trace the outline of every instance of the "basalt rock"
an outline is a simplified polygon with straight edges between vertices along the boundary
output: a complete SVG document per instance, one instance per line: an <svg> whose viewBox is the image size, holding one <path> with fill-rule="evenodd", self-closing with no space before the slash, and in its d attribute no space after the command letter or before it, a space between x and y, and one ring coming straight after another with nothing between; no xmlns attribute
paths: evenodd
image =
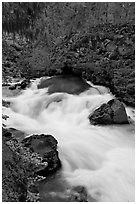
<svg viewBox="0 0 137 204"><path fill-rule="evenodd" d="M128 119L125 108L123 104L123 103L116 99L112 99L107 103L102 104L100 107L95 110L93 114L89 115L89 119L91 124L95 125L100 124L129 124Z"/></svg>

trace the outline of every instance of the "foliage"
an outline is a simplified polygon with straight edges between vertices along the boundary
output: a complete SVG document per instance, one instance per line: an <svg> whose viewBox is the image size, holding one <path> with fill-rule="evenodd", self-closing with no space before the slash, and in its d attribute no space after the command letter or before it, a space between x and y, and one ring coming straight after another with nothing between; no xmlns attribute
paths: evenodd
<svg viewBox="0 0 137 204"><path fill-rule="evenodd" d="M11 35L15 35L15 40L17 40L17 34L18 32L19 42L23 36L24 42L23 46L18 58L16 54L12 54L13 47L10 46L11 53L7 59L7 52L3 52L4 58L3 64L4 72L7 76L7 70L11 63L11 72L14 66L21 71L21 76L30 77L39 77L45 75L52 75L74 71L73 72L77 75L81 76L91 81L96 84L104 85L109 87L113 93L123 97L125 101L130 101L134 105L134 62L135 24L135 2L105 2L101 3L95 2L55 2L19 3L15 2L9 3L5 2L3 5L3 37L8 31ZM12 59L16 59L13 65ZM20 23L24 21L24 25ZM132 81L129 84L128 81Z"/></svg>
<svg viewBox="0 0 137 204"><path fill-rule="evenodd" d="M33 26L34 20L36 20L37 17L39 13L42 9L42 4L37 2L33 3L35 2L28 3L30 2L23 3L25 2L3 2L2 5L2 20L3 32L13 33L14 35L17 33L21 34L19 35L24 35L27 37L32 38L32 32L31 30Z"/></svg>
<svg viewBox="0 0 137 204"><path fill-rule="evenodd" d="M18 33L27 37L31 39L37 39L39 43L39 41L44 40L46 45L49 47L57 44L61 42L64 37L70 38L69 37L71 33L87 31L92 27L98 25L112 23L110 24L128 23L126 22L134 23L134 12L135 14L134 2L123 3L123 2L116 3L110 2L103 3L93 2L32 2L3 2L2 6L3 8L2 16L3 20L3 32Z"/></svg>

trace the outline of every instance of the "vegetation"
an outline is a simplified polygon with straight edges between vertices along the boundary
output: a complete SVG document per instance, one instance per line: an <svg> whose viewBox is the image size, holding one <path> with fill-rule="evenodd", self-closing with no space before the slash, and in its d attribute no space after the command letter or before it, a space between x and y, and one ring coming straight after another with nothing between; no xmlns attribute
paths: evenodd
<svg viewBox="0 0 137 204"><path fill-rule="evenodd" d="M72 72L89 80L96 84L101 84L109 87L113 93L120 97L125 102L130 105L134 105L134 80L135 76L134 65L134 52L135 30L134 24L135 6L134 2L129 2L125 3L121 2L106 2L102 3L94 2L43 2L37 3L39 2L3 2L3 11L2 15L3 21L3 76L5 79L9 75L14 77L18 76L25 77L39 77L45 75L52 75Z"/></svg>

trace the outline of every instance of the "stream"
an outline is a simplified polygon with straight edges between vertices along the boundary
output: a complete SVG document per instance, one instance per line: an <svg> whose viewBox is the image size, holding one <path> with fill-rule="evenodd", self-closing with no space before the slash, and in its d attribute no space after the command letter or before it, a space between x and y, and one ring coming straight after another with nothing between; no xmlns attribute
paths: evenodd
<svg viewBox="0 0 137 204"><path fill-rule="evenodd" d="M83 186L87 189L89 202L93 200L93 199L99 202L134 202L135 198L135 140L134 123L135 117L133 108L126 107L127 115L131 117L132 123L128 125L120 125L94 126L90 124L88 117L96 108L114 98L114 97L107 88L100 86L95 86L91 84L93 87L79 94L71 94L60 92L49 94L48 92L48 88L38 89L37 85L40 79L36 79L32 83L30 87L25 90L22 90L20 94L13 96L9 95L3 91L3 99L10 102L11 104L9 108L3 107L3 114L9 115L9 119L5 122L8 129L9 128L14 128L23 132L28 136L35 133L41 134L42 133L54 135L58 142L58 146L59 156L62 163L62 176L70 186ZM51 187L51 191L54 195L60 192L61 197L62 188L60 188L58 192L54 191L55 185L53 181L53 188ZM44 192L43 187L47 185L42 185L42 192Z"/></svg>

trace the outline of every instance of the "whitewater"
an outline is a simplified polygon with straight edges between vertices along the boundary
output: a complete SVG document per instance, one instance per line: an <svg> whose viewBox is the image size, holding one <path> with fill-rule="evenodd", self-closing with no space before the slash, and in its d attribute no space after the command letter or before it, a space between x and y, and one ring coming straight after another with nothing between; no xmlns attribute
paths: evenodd
<svg viewBox="0 0 137 204"><path fill-rule="evenodd" d="M39 79L35 80L29 89L23 90L21 94L15 97L5 97L5 101L10 101L11 104L9 108L3 107L3 113L9 116L9 118L6 122L7 128L14 128L25 132L27 136L36 133L41 134L39 133L51 134L58 140L58 146L59 156L62 163L62 173L68 183L73 186L81 185L86 187L89 196L88 201L92 198L100 202L135 202L135 147L135 139L134 130L128 125L117 125L97 126L91 125L88 118L89 114L93 113L96 108L114 98L114 97L107 88L100 86L92 86L96 89L92 88L78 95L73 95L65 93L58 93L48 94L48 89L37 89L37 84L39 83ZM127 107L126 109L127 113L132 119L134 122L134 115L132 109Z"/></svg>

